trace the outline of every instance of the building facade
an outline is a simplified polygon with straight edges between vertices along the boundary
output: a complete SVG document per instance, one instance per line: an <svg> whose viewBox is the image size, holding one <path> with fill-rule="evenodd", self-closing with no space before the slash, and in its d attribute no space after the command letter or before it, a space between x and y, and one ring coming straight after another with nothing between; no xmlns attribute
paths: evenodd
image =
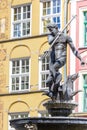
<svg viewBox="0 0 87 130"><path fill-rule="evenodd" d="M44 90L48 89L46 85L46 80L49 73L49 63L48 65L49 58L48 56L43 58L42 60L41 56L43 55L44 51L48 50L49 47L47 39L47 35L48 31L46 27L46 25L50 22L54 22L58 25L59 29L62 29L65 23L67 14L65 10L67 9L68 5L64 0L11 0L0 0L0 130L4 130L11 129L9 123L9 119L22 118L36 116L46 116L46 111L42 104L49 98L46 96L42 96L43 90Z"/></svg>
<svg viewBox="0 0 87 130"><path fill-rule="evenodd" d="M76 59L73 58L73 54L71 52L70 69L70 73L76 72L79 73L79 77L77 81L76 80L75 89L78 90L82 90L82 92L78 94L75 98L75 99L78 103L78 109L77 107L76 112L80 112L81 114L82 115L87 116L87 0L74 0L76 1L71 0L70 2L71 10L71 15L77 15L75 20L74 21L71 25L71 36L73 39L73 41L77 49L81 55L81 56L85 62L85 65L83 66L81 66L80 62ZM73 9L74 6L74 11ZM76 62L73 62L74 61Z"/></svg>

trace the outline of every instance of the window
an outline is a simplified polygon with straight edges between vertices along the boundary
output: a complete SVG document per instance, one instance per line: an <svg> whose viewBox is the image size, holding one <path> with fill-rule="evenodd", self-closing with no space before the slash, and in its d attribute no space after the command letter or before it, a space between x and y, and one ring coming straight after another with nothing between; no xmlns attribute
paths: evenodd
<svg viewBox="0 0 87 130"><path fill-rule="evenodd" d="M40 68L39 66L40 70L40 75L39 73L40 76L39 85L41 89L43 89L47 88L46 85L46 81L49 74L49 56L47 56L40 59Z"/></svg>
<svg viewBox="0 0 87 130"><path fill-rule="evenodd" d="M49 0L46 2L47 1L43 2L42 3L42 9L41 7L42 12L41 16L41 20L42 24L41 22L43 29L42 27L42 32L45 33L47 32L47 28L46 27L48 23L53 22L57 24L59 29L60 27L60 23L61 9L61 0Z"/></svg>
<svg viewBox="0 0 87 130"><path fill-rule="evenodd" d="M9 121L13 119L25 118L29 117L29 113L27 112L21 113L23 112L19 113L13 113L9 115ZM10 126L10 122L9 124L9 130L16 130L14 128Z"/></svg>
<svg viewBox="0 0 87 130"><path fill-rule="evenodd" d="M84 111L87 111L87 74L85 74L84 76L83 74L83 79L84 83L83 81L84 85L83 83L84 91Z"/></svg>
<svg viewBox="0 0 87 130"><path fill-rule="evenodd" d="M12 11L13 11L12 16L13 16L12 19L13 17L12 22L12 30L13 28L12 33L13 33L12 36L14 38L22 37L29 36L30 35L30 31L31 17L31 5L23 5L25 6L17 7L13 8Z"/></svg>
<svg viewBox="0 0 87 130"><path fill-rule="evenodd" d="M87 46L87 12L84 12L84 46Z"/></svg>
<svg viewBox="0 0 87 130"><path fill-rule="evenodd" d="M43 110L44 111L39 111L38 116L41 117L50 117L51 116L47 111Z"/></svg>
<svg viewBox="0 0 87 130"><path fill-rule="evenodd" d="M29 58L25 58L27 59L20 59L12 60L11 63L11 91L16 92L14 91L19 91L28 90L29 88Z"/></svg>
<svg viewBox="0 0 87 130"><path fill-rule="evenodd" d="M28 113L13 113L15 114L10 114L11 118L12 119L25 118L29 117L28 116Z"/></svg>

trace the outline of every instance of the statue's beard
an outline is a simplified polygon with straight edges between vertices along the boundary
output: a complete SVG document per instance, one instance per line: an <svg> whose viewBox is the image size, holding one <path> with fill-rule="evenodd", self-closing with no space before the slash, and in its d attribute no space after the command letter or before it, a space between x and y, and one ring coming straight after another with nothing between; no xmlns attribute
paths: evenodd
<svg viewBox="0 0 87 130"><path fill-rule="evenodd" d="M59 31L55 29L51 32L53 36L57 36L56 35L58 32Z"/></svg>

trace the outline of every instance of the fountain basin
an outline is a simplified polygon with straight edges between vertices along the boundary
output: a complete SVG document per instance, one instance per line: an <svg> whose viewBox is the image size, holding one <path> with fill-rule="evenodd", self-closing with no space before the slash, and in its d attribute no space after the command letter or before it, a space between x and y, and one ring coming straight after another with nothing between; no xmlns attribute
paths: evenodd
<svg viewBox="0 0 87 130"><path fill-rule="evenodd" d="M76 103L66 102L62 102L54 101L56 102L51 101L48 101L42 105L45 106L48 112L51 116L69 116L72 112L72 110L74 110L76 106L77 108L78 104Z"/></svg>
<svg viewBox="0 0 87 130"><path fill-rule="evenodd" d="M28 130L26 129L31 130L47 130L45 129L50 130L74 130L72 129L76 130L80 129L78 130L86 130L87 128L87 118L71 117L32 117L30 118L18 119L12 120L10 121L10 125L16 129L17 130Z"/></svg>

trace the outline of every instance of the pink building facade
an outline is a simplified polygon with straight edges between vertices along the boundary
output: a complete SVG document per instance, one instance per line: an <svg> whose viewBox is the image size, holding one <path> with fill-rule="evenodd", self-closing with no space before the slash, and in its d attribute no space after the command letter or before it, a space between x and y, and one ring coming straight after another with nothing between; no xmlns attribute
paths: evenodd
<svg viewBox="0 0 87 130"><path fill-rule="evenodd" d="M77 94L74 100L77 102L78 102L78 107L76 108L76 112L87 112L87 0L71 0L70 3L70 9L71 7L70 12L71 10L70 15L71 18L73 15L77 15L76 17L71 24L70 29L70 35L73 40L73 42L75 46L81 55L81 56L84 60L85 61L85 65L83 66L82 67L78 59L75 58L71 51L70 52L70 74L77 73L79 73L79 78L76 80L74 90L81 90L83 91L78 94Z"/></svg>

